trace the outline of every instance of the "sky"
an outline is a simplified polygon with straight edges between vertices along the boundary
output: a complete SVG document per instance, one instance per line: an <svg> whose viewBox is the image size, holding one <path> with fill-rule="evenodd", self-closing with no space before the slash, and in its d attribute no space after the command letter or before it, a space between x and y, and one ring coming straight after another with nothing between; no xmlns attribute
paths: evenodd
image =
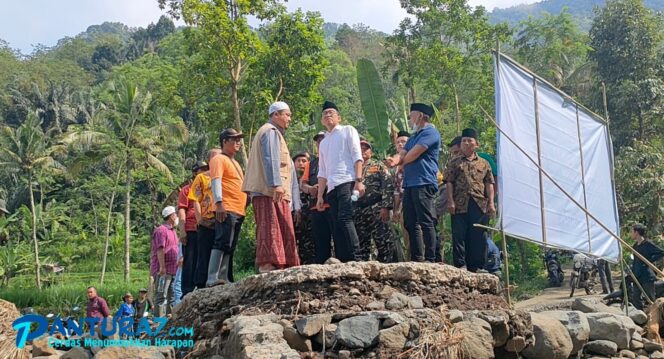
<svg viewBox="0 0 664 359"><path fill-rule="evenodd" d="M18 49L25 54L31 53L34 45L41 44L48 46L55 45L58 40L66 36L74 36L86 30L88 26L102 23L106 21L123 23L131 27L144 27L152 22L156 22L163 13L154 0L0 0L0 39L8 42L10 47ZM385 33L391 33L405 16L405 11L400 8L399 0L289 0L286 5L290 11L300 8L306 11L319 11L326 22L355 24L362 23ZM495 7L503 8L526 3L532 3L539 0L469 0L470 6L482 5L490 11Z"/></svg>

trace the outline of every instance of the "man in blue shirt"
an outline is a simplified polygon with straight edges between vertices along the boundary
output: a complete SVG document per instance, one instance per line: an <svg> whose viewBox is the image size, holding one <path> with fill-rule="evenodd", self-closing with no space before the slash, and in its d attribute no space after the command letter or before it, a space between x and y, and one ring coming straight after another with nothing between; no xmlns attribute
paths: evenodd
<svg viewBox="0 0 664 359"><path fill-rule="evenodd" d="M440 149L440 133L430 122L434 112L431 106L419 103L412 103L410 110L409 120L414 132L401 152L390 160L390 165L400 165L403 169L403 209L404 223L410 239L411 260L435 262L436 257L436 245L435 216L434 201L437 191L437 184L438 160Z"/></svg>

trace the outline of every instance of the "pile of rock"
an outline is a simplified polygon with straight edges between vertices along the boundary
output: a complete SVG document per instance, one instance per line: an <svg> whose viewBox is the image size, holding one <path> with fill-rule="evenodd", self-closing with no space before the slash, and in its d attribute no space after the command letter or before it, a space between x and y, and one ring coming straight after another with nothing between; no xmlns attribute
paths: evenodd
<svg viewBox="0 0 664 359"><path fill-rule="evenodd" d="M341 264L304 266L250 277L239 283L195 292L187 296L175 311L173 326L193 325L196 344L194 351L186 353L191 358L312 358L350 358L395 357L400 354L439 353L441 357L461 357L474 358L493 357L494 347L520 351L533 341L529 315L510 310L498 291L498 279L491 275L470 273L447 265L418 263L379 264L375 261Z"/></svg>
<svg viewBox="0 0 664 359"><path fill-rule="evenodd" d="M597 299L578 298L571 303L571 310L544 311L537 313L531 313L532 323L534 331L534 343L523 350L523 356L527 359L565 359L570 357L579 358L610 358L614 357L631 358L663 358L662 345L643 338L644 331L642 327L648 321L645 313L630 307L628 316L619 308L606 306Z"/></svg>

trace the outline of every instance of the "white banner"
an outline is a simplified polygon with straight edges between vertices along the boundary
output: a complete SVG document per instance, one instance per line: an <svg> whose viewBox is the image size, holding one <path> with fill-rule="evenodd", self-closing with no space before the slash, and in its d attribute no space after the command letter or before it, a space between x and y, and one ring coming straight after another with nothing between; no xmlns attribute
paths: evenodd
<svg viewBox="0 0 664 359"><path fill-rule="evenodd" d="M499 200L502 215L503 229L506 234L526 239L549 246L573 250L616 262L619 257L619 244L613 237L576 205L545 176L538 169L507 137L511 138L563 188L604 225L618 235L619 229L617 206L613 181L613 157L611 141L605 121L575 102L571 98L502 54L500 60L495 63L496 111L498 124L506 136L497 131L499 174Z"/></svg>

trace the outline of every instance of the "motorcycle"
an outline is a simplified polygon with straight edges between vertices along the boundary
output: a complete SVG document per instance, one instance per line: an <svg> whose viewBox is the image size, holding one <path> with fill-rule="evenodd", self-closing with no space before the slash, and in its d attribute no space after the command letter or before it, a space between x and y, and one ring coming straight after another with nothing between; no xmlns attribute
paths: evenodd
<svg viewBox="0 0 664 359"><path fill-rule="evenodd" d="M548 250L544 258L545 266L547 270L549 283L549 287L558 287L562 286L564 279L564 272L562 269L556 253Z"/></svg>
<svg viewBox="0 0 664 359"><path fill-rule="evenodd" d="M587 295L591 295L597 278L598 269L596 260L589 257L580 253L573 256L573 269L570 281L570 299L574 294L576 288L584 288Z"/></svg>

